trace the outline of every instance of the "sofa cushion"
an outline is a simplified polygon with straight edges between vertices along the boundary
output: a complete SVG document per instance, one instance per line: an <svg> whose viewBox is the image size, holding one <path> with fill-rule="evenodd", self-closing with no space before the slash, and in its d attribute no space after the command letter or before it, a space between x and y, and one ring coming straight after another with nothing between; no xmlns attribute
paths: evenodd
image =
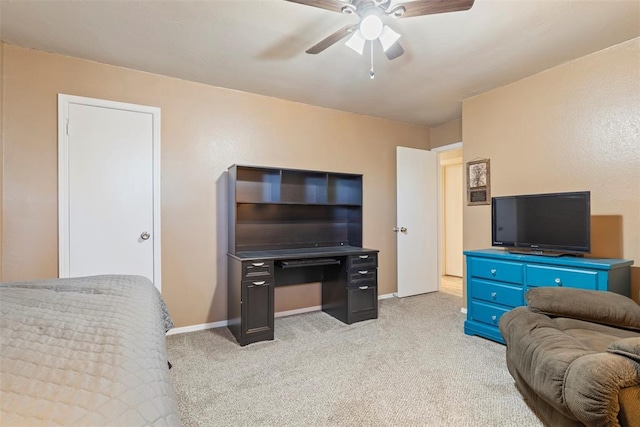
<svg viewBox="0 0 640 427"><path fill-rule="evenodd" d="M598 352L602 352L606 351L608 347L618 340L629 338L638 337L638 332L633 330L623 329L577 319L557 317L558 318L551 318L555 325L554 327L578 341L587 349Z"/></svg>
<svg viewBox="0 0 640 427"><path fill-rule="evenodd" d="M532 311L552 316L573 318L623 328L640 331L640 306L631 299L621 295L610 292L585 290L573 288L540 287L530 289L525 295L527 304Z"/></svg>

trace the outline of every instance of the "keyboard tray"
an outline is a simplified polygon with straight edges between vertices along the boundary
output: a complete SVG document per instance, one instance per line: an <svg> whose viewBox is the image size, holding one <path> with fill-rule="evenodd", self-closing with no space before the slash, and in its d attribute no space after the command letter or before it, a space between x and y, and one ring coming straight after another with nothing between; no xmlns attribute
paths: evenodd
<svg viewBox="0 0 640 427"><path fill-rule="evenodd" d="M333 258L312 258L310 259L302 259L282 260L276 261L276 265L284 269L290 268L305 267L315 266L332 265L340 265L340 260Z"/></svg>

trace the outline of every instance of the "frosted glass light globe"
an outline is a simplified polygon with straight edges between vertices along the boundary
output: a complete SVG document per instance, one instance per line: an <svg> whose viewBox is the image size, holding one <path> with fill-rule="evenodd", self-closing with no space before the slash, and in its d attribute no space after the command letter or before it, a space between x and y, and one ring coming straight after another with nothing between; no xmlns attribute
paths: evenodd
<svg viewBox="0 0 640 427"><path fill-rule="evenodd" d="M378 38L381 34L383 29L383 23L380 17L373 15L369 15L362 19L361 23L359 28L362 35L366 40L374 40Z"/></svg>

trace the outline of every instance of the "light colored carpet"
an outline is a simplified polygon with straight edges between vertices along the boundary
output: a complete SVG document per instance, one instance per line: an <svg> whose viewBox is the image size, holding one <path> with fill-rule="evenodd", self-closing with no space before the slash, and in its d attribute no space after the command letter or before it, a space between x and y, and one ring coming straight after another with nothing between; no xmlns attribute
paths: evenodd
<svg viewBox="0 0 640 427"><path fill-rule="evenodd" d="M465 336L463 332L464 315L460 313L461 299L444 293L434 293L402 299L380 300L379 319L346 325L322 312L317 312L275 319L275 341L257 343L244 347L238 346L226 328L167 336L169 358L173 365L172 374L184 426L542 426L540 422L524 402L506 368L504 346L478 337Z"/></svg>

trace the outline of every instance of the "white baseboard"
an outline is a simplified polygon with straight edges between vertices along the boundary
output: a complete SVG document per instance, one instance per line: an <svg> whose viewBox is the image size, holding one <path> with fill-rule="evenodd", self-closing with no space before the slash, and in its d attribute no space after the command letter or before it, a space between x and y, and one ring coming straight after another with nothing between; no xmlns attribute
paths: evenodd
<svg viewBox="0 0 640 427"><path fill-rule="evenodd" d="M166 335L171 335L184 333L197 331L215 328L225 327L229 324L227 320L223 320L223 321L201 324L192 325L183 327L174 328L168 331Z"/></svg>
<svg viewBox="0 0 640 427"><path fill-rule="evenodd" d="M467 308L463 308L465 307L461 308L461 313L466 314L467 314Z"/></svg>
<svg viewBox="0 0 640 427"><path fill-rule="evenodd" d="M193 325L182 327L174 328L168 331L166 335L172 335L197 331L216 328L226 327L228 323L227 319L222 321ZM274 313L275 318L283 317L321 310L321 306L312 306L303 308ZM377 296L379 300L393 298L396 294L385 294ZM465 314L467 309L463 309L464 310Z"/></svg>
<svg viewBox="0 0 640 427"><path fill-rule="evenodd" d="M199 331L208 329L219 328L228 326L228 320L224 320L216 322L209 323L199 324L182 327L174 328L167 332L167 335L172 335L191 332ZM315 311L319 311L321 308L321 306L313 306L304 308L274 313L275 318L283 317Z"/></svg>

